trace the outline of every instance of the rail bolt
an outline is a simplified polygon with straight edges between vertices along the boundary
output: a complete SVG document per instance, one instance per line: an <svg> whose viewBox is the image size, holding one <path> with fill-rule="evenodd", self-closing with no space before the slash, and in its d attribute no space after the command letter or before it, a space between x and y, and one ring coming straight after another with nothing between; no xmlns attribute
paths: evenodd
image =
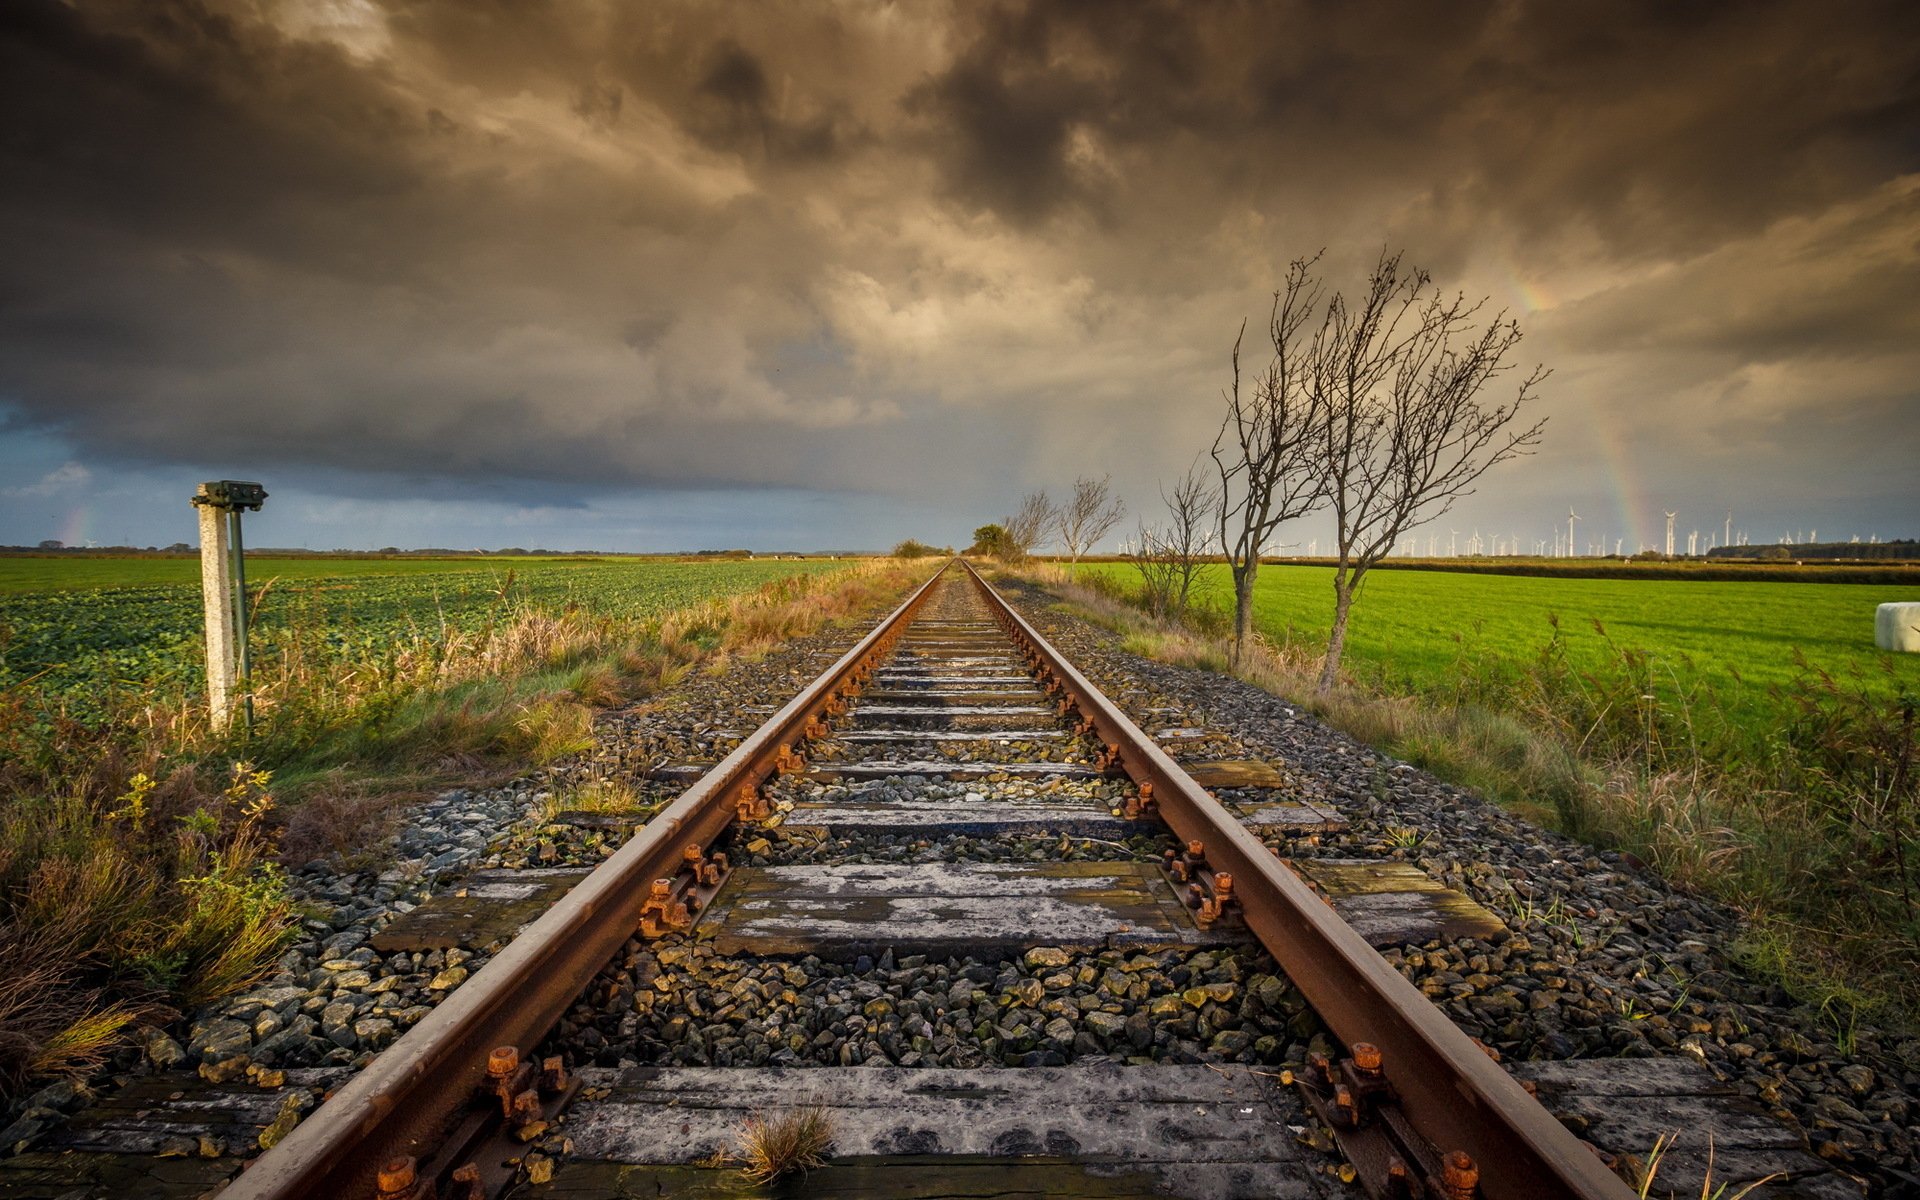
<svg viewBox="0 0 1920 1200"><path fill-rule="evenodd" d="M493 1049L489 1054L487 1066L488 1074L491 1078L498 1079L509 1077L517 1070L519 1063L519 1053L516 1046L506 1045Z"/></svg>
<svg viewBox="0 0 1920 1200"><path fill-rule="evenodd" d="M383 1200L405 1196L415 1188L417 1181L415 1157L403 1156L391 1160L381 1166L376 1177L377 1195Z"/></svg>
<svg viewBox="0 0 1920 1200"><path fill-rule="evenodd" d="M1465 1152L1456 1150L1446 1155L1443 1161L1441 1182L1449 1200L1473 1200L1478 1191L1479 1175L1477 1165L1472 1157Z"/></svg>
<svg viewBox="0 0 1920 1200"><path fill-rule="evenodd" d="M1351 1045L1352 1060L1357 1070L1370 1075L1379 1072L1382 1065L1382 1055L1377 1046L1367 1042L1356 1042Z"/></svg>
<svg viewBox="0 0 1920 1200"><path fill-rule="evenodd" d="M1152 781L1139 784L1136 796L1128 800L1124 809L1125 819L1134 820L1142 818L1155 810L1156 806Z"/></svg>

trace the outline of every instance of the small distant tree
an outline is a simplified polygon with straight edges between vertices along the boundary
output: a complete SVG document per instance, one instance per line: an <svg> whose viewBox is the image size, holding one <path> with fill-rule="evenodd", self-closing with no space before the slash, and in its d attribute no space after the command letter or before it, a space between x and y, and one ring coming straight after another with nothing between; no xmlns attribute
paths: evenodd
<svg viewBox="0 0 1920 1200"><path fill-rule="evenodd" d="M897 544L891 552L893 557L905 559L915 559L951 552L946 550L925 544L910 538Z"/></svg>
<svg viewBox="0 0 1920 1200"><path fill-rule="evenodd" d="M1310 385L1314 395L1312 469L1321 481L1336 523L1335 614L1317 690L1325 693L1336 683L1352 603L1368 571L1391 550L1406 530L1441 517L1491 466L1532 451L1545 423L1509 428L1548 373L1536 365L1504 403L1482 404L1479 394L1514 368L1507 358L1522 338L1519 326L1501 313L1477 331L1473 320L1484 303L1428 290L1429 274L1401 267L1401 254L1383 254L1357 302L1350 304L1337 292L1326 304L1310 346Z"/></svg>
<svg viewBox="0 0 1920 1200"><path fill-rule="evenodd" d="M1164 526L1156 527L1142 522L1136 536L1136 547L1130 559L1141 574L1150 612L1158 619L1183 617L1190 602L1191 589L1213 536L1217 492L1197 466L1190 467L1170 492L1163 486L1160 492L1168 515Z"/></svg>
<svg viewBox="0 0 1920 1200"><path fill-rule="evenodd" d="M39 542L37 548L44 551L56 551L65 549L63 541L56 539L47 539Z"/></svg>
<svg viewBox="0 0 1920 1200"><path fill-rule="evenodd" d="M1225 416L1210 452L1218 482L1213 512L1218 539L1232 578L1235 604L1233 658L1239 662L1251 633L1254 590L1262 552L1281 523L1307 515L1325 504L1325 479L1317 464L1315 434L1323 400L1312 384L1315 347L1304 331L1312 311L1319 303L1321 288L1310 272L1317 256L1291 263L1283 289L1274 296L1267 334L1274 350L1268 364L1253 380L1249 392L1243 396L1240 357L1245 326L1236 338L1231 357L1232 376Z"/></svg>
<svg viewBox="0 0 1920 1200"><path fill-rule="evenodd" d="M1115 527L1125 512L1124 502L1112 494L1110 476L1103 476L1097 480L1085 477L1077 479L1070 498L1055 510L1052 523L1055 534L1070 555L1070 570L1077 572L1078 558Z"/></svg>
<svg viewBox="0 0 1920 1200"><path fill-rule="evenodd" d="M1042 489L1029 494L1023 498L1020 508L1000 522L1006 536L1006 561L1022 561L1030 557L1034 550L1045 543L1048 533L1056 521L1056 506Z"/></svg>
<svg viewBox="0 0 1920 1200"><path fill-rule="evenodd" d="M1009 543L1007 533L1003 526L997 523L991 523L977 528L974 532L973 542L966 553L971 555L1004 559L1008 556Z"/></svg>

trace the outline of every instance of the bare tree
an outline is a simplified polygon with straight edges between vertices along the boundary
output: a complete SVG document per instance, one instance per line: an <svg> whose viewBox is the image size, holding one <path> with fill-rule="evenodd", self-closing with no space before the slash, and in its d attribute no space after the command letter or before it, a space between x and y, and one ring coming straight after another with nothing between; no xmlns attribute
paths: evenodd
<svg viewBox="0 0 1920 1200"><path fill-rule="evenodd" d="M1077 559L1115 527L1125 512L1124 502L1112 494L1110 476L1103 476L1097 480L1085 477L1077 479L1071 497L1054 511L1053 530L1069 555L1071 568L1077 571Z"/></svg>
<svg viewBox="0 0 1920 1200"><path fill-rule="evenodd" d="M1164 595L1156 616L1184 617L1189 605L1192 586L1214 536L1214 522L1218 492L1196 464L1189 467L1170 492L1163 486L1160 494L1167 511L1167 522L1163 531L1142 530L1142 550L1146 550L1146 540L1151 532L1155 552L1164 560Z"/></svg>
<svg viewBox="0 0 1920 1200"><path fill-rule="evenodd" d="M1252 382L1250 394L1243 397L1240 362L1244 323L1233 347L1231 388L1225 395L1228 409L1210 452L1219 480L1212 509L1218 540L1231 572L1235 602L1233 657L1238 662L1251 632L1253 593L1263 548L1281 523L1312 513L1325 502L1324 479L1316 468L1319 393L1312 388L1312 342L1301 334L1319 300L1321 287L1310 272L1319 255L1291 263L1283 290L1275 294L1268 331L1274 354L1266 367Z"/></svg>
<svg viewBox="0 0 1920 1200"><path fill-rule="evenodd" d="M1131 550L1123 546L1123 554L1139 573L1148 611L1157 620L1164 620L1169 614L1177 569L1177 560L1162 531L1142 521L1138 527Z"/></svg>
<svg viewBox="0 0 1920 1200"><path fill-rule="evenodd" d="M1311 389L1315 395L1314 472L1322 479L1336 525L1335 614L1318 687L1324 693L1336 683L1352 602L1368 570L1389 552L1405 530L1442 516L1493 465L1531 451L1541 435L1544 419L1523 428L1508 428L1548 373L1537 365L1505 403L1482 404L1478 394L1514 368L1506 359L1521 339L1519 327L1502 312L1477 331L1473 319L1485 302L1428 290L1429 275L1418 269L1401 270L1401 256L1382 254L1358 303L1350 305L1337 293L1328 301L1310 345Z"/></svg>
<svg viewBox="0 0 1920 1200"><path fill-rule="evenodd" d="M1013 515L1003 518L1001 522L1009 561L1021 561L1029 557L1034 549L1043 544L1056 519L1057 508L1044 490L1031 493L1024 497L1020 507Z"/></svg>

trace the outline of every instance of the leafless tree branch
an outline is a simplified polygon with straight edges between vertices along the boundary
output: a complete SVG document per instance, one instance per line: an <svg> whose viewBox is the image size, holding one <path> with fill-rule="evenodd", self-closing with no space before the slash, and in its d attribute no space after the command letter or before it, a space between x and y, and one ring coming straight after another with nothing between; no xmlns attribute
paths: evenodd
<svg viewBox="0 0 1920 1200"><path fill-rule="evenodd" d="M1318 446L1314 436L1326 423L1319 415L1324 393L1313 387L1317 340L1303 334L1321 302L1323 288L1311 271L1320 255L1292 262L1282 290L1275 293L1267 330L1273 355L1243 397L1240 358L1245 329L1243 323L1231 356L1232 382L1225 396L1227 410L1210 452L1218 482L1213 512L1218 540L1229 566L1235 593L1234 657L1243 653L1252 625L1252 597L1261 555L1274 531L1284 522L1310 514L1326 502L1324 480L1316 469Z"/></svg>
<svg viewBox="0 0 1920 1200"><path fill-rule="evenodd" d="M1070 498L1054 511L1052 528L1069 555L1071 567L1076 568L1079 557L1117 525L1126 510L1123 502L1112 494L1110 475L1096 479L1084 477L1077 480Z"/></svg>
<svg viewBox="0 0 1920 1200"><path fill-rule="evenodd" d="M1010 561L1022 561L1029 557L1035 549L1044 544L1056 520L1057 507L1042 489L1025 495L1019 508L1013 515L1003 518L1000 524L1005 534L1005 544Z"/></svg>
<svg viewBox="0 0 1920 1200"><path fill-rule="evenodd" d="M1503 311L1477 331L1474 321L1485 302L1428 290L1428 274L1401 266L1401 255L1382 255L1356 305L1335 294L1311 342L1311 388L1316 394L1315 472L1320 476L1336 525L1335 615L1318 687L1326 692L1337 680L1351 606L1364 576L1410 528L1445 514L1493 465L1532 451L1540 439L1545 419L1522 428L1513 424L1549 372L1539 366L1520 380L1508 401L1483 403L1479 395L1514 371L1509 357L1521 340L1521 330Z"/></svg>

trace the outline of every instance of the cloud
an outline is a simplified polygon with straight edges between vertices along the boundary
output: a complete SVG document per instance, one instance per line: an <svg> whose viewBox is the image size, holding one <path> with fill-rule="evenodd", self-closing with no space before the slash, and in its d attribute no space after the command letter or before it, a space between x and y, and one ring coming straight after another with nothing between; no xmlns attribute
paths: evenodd
<svg viewBox="0 0 1920 1200"><path fill-rule="evenodd" d="M54 468L33 483L8 487L0 491L11 497L30 498L47 497L75 490L87 484L92 479L92 472L78 462L68 461Z"/></svg>
<svg viewBox="0 0 1920 1200"><path fill-rule="evenodd" d="M1627 444L1665 445L1662 405L1683 396L1718 447L1761 446L1757 413L1792 424L1833 410L1911 416L1920 141L1920 8L1889 1L1835 13L1810 3L1566 6L1485 3L1410 11L1310 4L1034 3L727 8L703 4L474 5L463 0L306 4L184 0L133 6L24 0L0 14L0 391L21 426L64 438L80 462L162 464L221 461L566 501L619 489L785 487L998 512L1010 492L1092 468L1137 481L1142 502L1209 437L1226 348L1293 256L1322 247L1343 282L1391 243L1451 285L1514 303L1556 375L1546 411L1609 413ZM1518 491L1563 479L1529 463L1512 469Z"/></svg>

